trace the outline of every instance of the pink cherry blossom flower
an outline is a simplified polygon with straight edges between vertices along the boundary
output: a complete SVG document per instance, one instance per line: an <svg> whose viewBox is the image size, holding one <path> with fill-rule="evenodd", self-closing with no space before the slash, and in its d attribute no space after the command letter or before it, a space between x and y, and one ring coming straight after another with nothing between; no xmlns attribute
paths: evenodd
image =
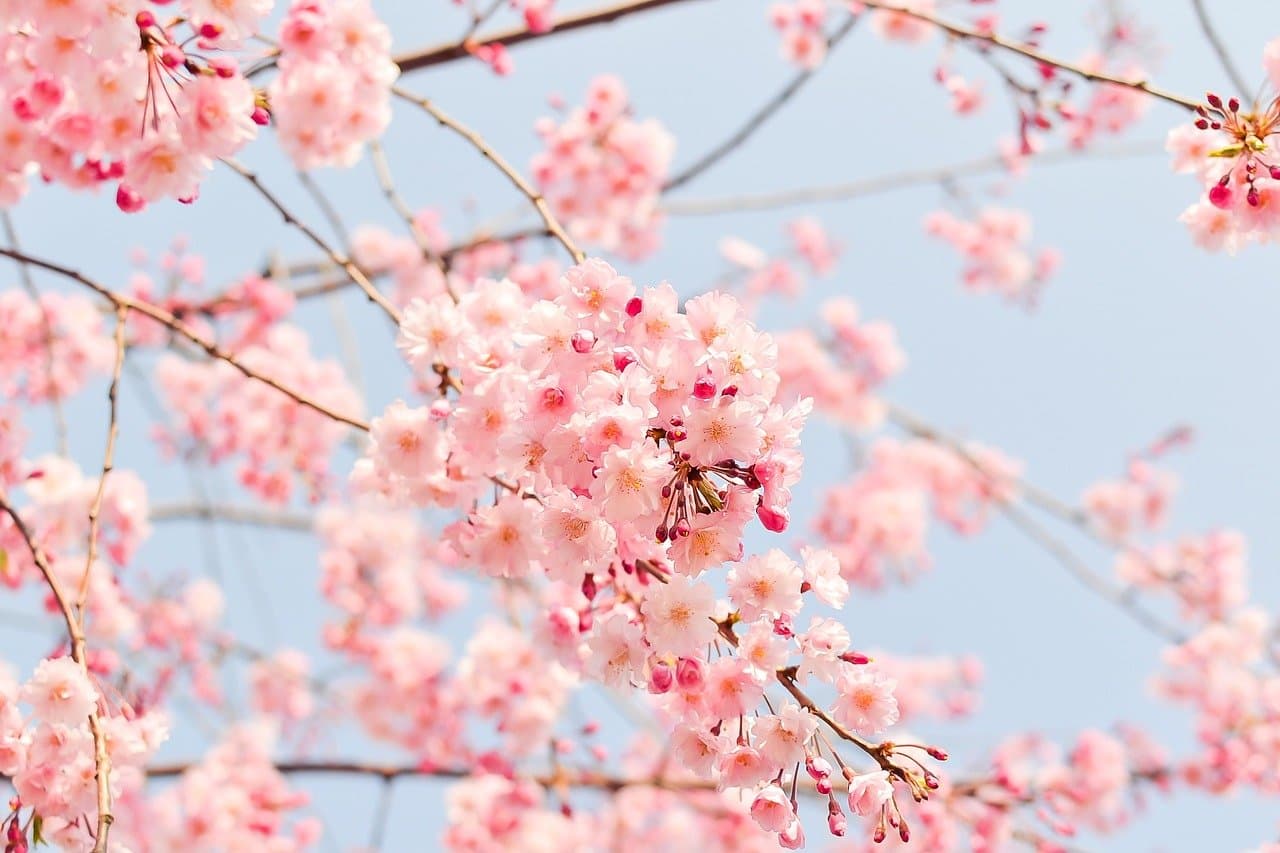
<svg viewBox="0 0 1280 853"><path fill-rule="evenodd" d="M861 667L844 671L836 680L837 697L833 707L833 714L836 719L862 734L875 735L898 723L899 711L895 695L896 681Z"/></svg>

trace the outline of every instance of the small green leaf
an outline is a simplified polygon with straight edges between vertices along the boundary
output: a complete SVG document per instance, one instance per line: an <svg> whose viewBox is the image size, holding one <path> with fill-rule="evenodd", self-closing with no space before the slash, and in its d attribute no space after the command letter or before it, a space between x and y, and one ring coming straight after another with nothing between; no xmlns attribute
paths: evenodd
<svg viewBox="0 0 1280 853"><path fill-rule="evenodd" d="M1241 143L1237 142L1209 152L1207 156L1218 158L1233 158L1239 155L1243 150L1245 146Z"/></svg>
<svg viewBox="0 0 1280 853"><path fill-rule="evenodd" d="M33 816L32 827L32 842L36 845L43 845L47 843L42 835L43 823L43 818L37 814Z"/></svg>
<svg viewBox="0 0 1280 853"><path fill-rule="evenodd" d="M0 549L0 576L6 575L8 570L8 558L7 551Z"/></svg>

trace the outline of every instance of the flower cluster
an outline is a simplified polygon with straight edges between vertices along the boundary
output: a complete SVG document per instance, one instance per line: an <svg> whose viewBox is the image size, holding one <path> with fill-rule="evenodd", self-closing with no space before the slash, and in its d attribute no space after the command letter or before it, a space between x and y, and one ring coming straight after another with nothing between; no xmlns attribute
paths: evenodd
<svg viewBox="0 0 1280 853"><path fill-rule="evenodd" d="M1236 98L1225 99L1210 92L1193 125L1174 128L1168 135L1166 146L1172 155L1175 172L1194 174L1205 187L1205 196L1182 213L1181 219L1188 227L1194 241L1205 249L1234 251L1249 242L1268 242L1280 235L1280 158L1275 154L1280 141L1280 98L1246 107Z"/></svg>
<svg viewBox="0 0 1280 853"><path fill-rule="evenodd" d="M753 300L771 294L793 297L800 293L805 283L805 271L817 276L829 276L833 270L842 247L828 233L816 218L804 217L791 221L786 228L789 244L787 251L772 257L763 250L741 238L725 237L719 243L720 255L730 264L731 270L725 279L726 283L735 284L739 282L748 300Z"/></svg>
<svg viewBox="0 0 1280 853"><path fill-rule="evenodd" d="M778 334L779 365L782 393L811 397L816 408L835 422L858 429L869 429L879 425L884 419L884 405L873 393L885 382L904 368L906 359L899 346L893 325L883 321L863 321L854 302L843 297L824 302L821 313L830 333L830 339L821 338L806 328L798 328Z"/></svg>
<svg viewBox="0 0 1280 853"><path fill-rule="evenodd" d="M299 169L352 165L359 157L365 143L380 136L391 119L390 101L391 87L400 72L390 58L390 33L373 12L368 0L293 0L281 26L279 72L268 89L270 109L281 145Z"/></svg>
<svg viewBox="0 0 1280 853"><path fill-rule="evenodd" d="M314 501L326 493L331 455L346 433L345 426L285 396L270 387L250 379L224 361L197 362L169 355L160 358L154 373L163 398L175 417L175 425L157 434L173 449L205 455L214 463L230 457L242 457L238 478L243 485L269 502L285 503L293 492L295 476L305 483ZM306 336L294 327L278 323L237 356L247 367L276 377L283 383L332 410L354 417L360 415L360 399L336 362L316 360L309 352Z"/></svg>
<svg viewBox="0 0 1280 853"><path fill-rule="evenodd" d="M80 664L67 657L52 657L40 662L29 680L21 686L6 672L0 669L0 773L12 780L19 806L43 816L43 837L66 849L82 849L92 829L81 816L97 814L94 739L90 729L89 715L105 705L95 685ZM104 714L100 718L112 767L111 786L114 797L138 786L145 763L168 736L168 725L164 713L151 712L143 714Z"/></svg>
<svg viewBox="0 0 1280 853"><path fill-rule="evenodd" d="M658 245L662 216L657 203L669 170L675 146L674 138L654 119L639 121L631 116L626 89L618 78L606 75L595 78L588 87L585 102L558 121L544 117L535 128L545 148L531 160L531 174L556 215L566 223L574 237L605 250L616 251L631 259L650 254Z"/></svg>
<svg viewBox="0 0 1280 853"><path fill-rule="evenodd" d="M814 69L825 59L828 47L823 29L827 16L827 0L796 0L792 3L776 3L771 6L768 13L772 24L782 35L782 57L804 69Z"/></svg>
<svg viewBox="0 0 1280 853"><path fill-rule="evenodd" d="M247 723L234 728L174 785L139 806L133 820L121 822L145 844L137 849L179 849L270 850L274 853L297 853L312 848L321 836L321 822L315 817L292 818L292 814L308 803L307 793L292 789L289 780L274 767L271 754L276 735L263 723Z"/></svg>
<svg viewBox="0 0 1280 853"><path fill-rule="evenodd" d="M1030 217L1022 211L989 207L979 212L973 220L964 220L946 211L936 211L925 217L924 226L926 233L950 243L966 261L962 278L965 288L976 293L995 292L1009 300L1031 305L1037 300L1040 289L1059 267L1062 257L1056 249L1044 248L1033 254L1027 247L1031 234Z"/></svg>
<svg viewBox="0 0 1280 853"><path fill-rule="evenodd" d="M890 569L903 578L930 565L925 539L930 512L962 535L980 531L994 505L1012 498L1021 466L993 449L977 446L966 447L966 457L935 442L923 440L904 442L881 438L872 447L865 464L852 481L828 489L813 528L839 560L841 575L856 585L873 588L882 586Z"/></svg>
<svg viewBox="0 0 1280 853"><path fill-rule="evenodd" d="M0 201L11 205L23 193L28 169L37 168L44 177L77 189L118 181L117 202L126 211L140 210L147 202L171 197L190 202L215 159L233 154L256 135L256 124L266 120L252 86L243 76L233 53L271 7L270 0L229 5L188 2L187 15L163 24L144 2L105 3L77 2L25 4L7 7L3 19L5 70L0 86L5 104L3 146L0 152Z"/></svg>
<svg viewBox="0 0 1280 853"><path fill-rule="evenodd" d="M113 352L109 337L104 334L103 318L92 301L85 297L73 294L44 293L35 301L17 288L0 292L0 324L6 332L0 339L0 392L10 399L23 399L33 402L63 399L79 391L91 377L108 373L111 369Z"/></svg>

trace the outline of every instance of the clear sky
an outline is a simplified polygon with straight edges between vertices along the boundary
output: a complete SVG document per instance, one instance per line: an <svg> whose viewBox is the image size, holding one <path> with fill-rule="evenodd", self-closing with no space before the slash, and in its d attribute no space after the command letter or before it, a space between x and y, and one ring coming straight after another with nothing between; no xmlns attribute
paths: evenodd
<svg viewBox="0 0 1280 853"><path fill-rule="evenodd" d="M1170 533L1233 527L1248 536L1255 601L1273 609L1280 589L1273 567L1280 550L1274 514L1280 495L1275 319L1280 312L1274 247L1253 247L1232 258L1194 248L1176 217L1199 192L1194 180L1171 174L1160 143L1183 113L1155 103L1127 139L1148 143L1146 156L1095 156L1033 169L998 202L1030 211L1038 244L1060 247L1066 259L1034 313L961 290L958 259L947 245L923 237L920 217L948 201L938 186L908 187L868 198L778 211L669 219L658 255L620 268L641 283L669 279L684 296L706 288L723 269L715 243L729 233L769 248L781 245L783 224L797 214L814 214L847 248L836 275L817 283L801 302L772 311L762 324L778 328L813 317L820 298L843 293L896 326L911 363L886 395L951 431L998 446L1026 463L1029 478L1069 500L1094 480L1119 474L1128 455L1176 424L1193 425L1197 441L1171 460L1182 480ZM1003 734L1032 728L1062 739L1121 720L1152 721L1152 733L1176 750L1192 743L1190 718L1151 699L1145 684L1158 665L1161 642L1069 578L1050 556L999 522L977 540L960 541L938 529L930 539L936 567L907 590L854 598L845 615L856 644L905 653L969 652L984 659L987 675L980 714L960 725L917 727L947 745L961 767L980 758ZM637 114L659 118L678 138L677 164L687 163L722 138L791 76L760 0L703 0L515 49L516 75L498 80L476 62L411 74L404 82L479 130L522 168L539 145L531 127L553 92L575 103L596 72L615 72L627 83ZM1004 92L969 59L957 67L985 78L991 102L976 119L953 118L930 75L940 46L885 45L863 30L852 35L805 90L748 144L677 195L691 199L835 183L987 156L1013 123ZM210 179L194 207L164 204L132 218L116 214L112 199L38 188L13 214L25 248L122 285L131 246L158 251L182 233L207 257L210 282L226 282L259 265L272 249L291 259L313 255L239 178L225 172ZM323 609L315 593L315 549L296 534L221 527L212 540L181 524L159 531L140 559L154 573L218 571L227 585L236 632L261 647L284 642L314 651ZM402 192L413 206L435 206L458 237L489 217L518 209L519 198L475 152L419 115L399 108L386 147ZM1188 793L1163 803L1121 835L1083 843L1089 850L1236 850L1276 836L1278 810L1251 797L1213 801ZM1154 79L1188 96L1228 89L1185 0L1126 2L1164 50ZM126 374L121 466L146 476L156 505L194 497L184 468L161 460L144 438L151 417L139 403L137 374ZM341 302L358 336L370 412L404 392L403 378L381 316L359 299ZM1207 3L1237 61L1259 83L1261 45L1280 34L1280 16L1267 0ZM377 785L366 781L307 781L339 850L365 841ZM401 50L454 38L466 27L461 13L445 0L376 2ZM440 824L438 784L405 781L396 788L385 849L427 850ZM1077 56L1086 44L1085 4L1007 0L998 5L1012 29L1041 17L1054 25L1046 45L1056 55ZM365 161L349 171L318 176L346 222L397 225ZM847 447L831 430L810 429L808 475L794 518L808 518L818 487L848 473ZM244 154L310 222L323 221L269 140L261 140ZM72 407L73 447L85 467L100 458L102 400L92 391ZM0 627L7 658L27 661L47 644L13 619ZM315 305L303 313L321 351L336 352L326 307ZM195 726L177 734L165 757L191 756L203 741ZM1109 573L1111 556L1073 538L1069 541L1097 570ZM211 494L246 499L218 477L202 477ZM979 197L996 183L988 176L960 182ZM336 731L332 752L360 746L347 731ZM588 5L560 0L565 12Z"/></svg>

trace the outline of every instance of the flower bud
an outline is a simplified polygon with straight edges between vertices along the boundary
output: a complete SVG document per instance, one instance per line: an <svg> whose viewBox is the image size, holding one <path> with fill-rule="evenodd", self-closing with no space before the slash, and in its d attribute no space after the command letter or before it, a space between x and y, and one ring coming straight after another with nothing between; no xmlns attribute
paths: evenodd
<svg viewBox="0 0 1280 853"><path fill-rule="evenodd" d="M651 668L648 686L648 691L653 694L661 694L669 691L675 679L671 666L663 661L656 664Z"/></svg>
<svg viewBox="0 0 1280 853"><path fill-rule="evenodd" d="M692 692L702 689L705 679L704 665L699 658L681 658L677 666L676 679L681 691Z"/></svg>

